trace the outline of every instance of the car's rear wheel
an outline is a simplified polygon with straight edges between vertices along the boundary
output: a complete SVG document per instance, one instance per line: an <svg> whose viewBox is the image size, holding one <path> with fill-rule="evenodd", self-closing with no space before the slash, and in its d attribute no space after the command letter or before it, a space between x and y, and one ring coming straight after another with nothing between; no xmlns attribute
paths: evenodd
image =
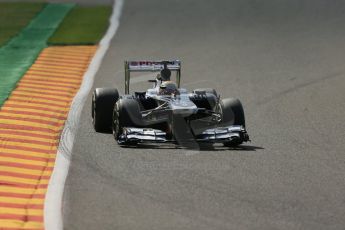
<svg viewBox="0 0 345 230"><path fill-rule="evenodd" d="M221 101L222 121L222 125L226 126L235 125L240 125L244 127L245 127L245 119L243 107L239 99L231 98L226 98ZM239 145L243 143L243 138L238 138L240 139L235 139L224 143L225 146L231 147Z"/></svg>
<svg viewBox="0 0 345 230"><path fill-rule="evenodd" d="M96 132L104 132L106 133L111 132L112 116L112 112L114 105L118 99L119 98L119 94L117 89L113 88L96 88L93 93L92 98L92 118L93 126Z"/></svg>
<svg viewBox="0 0 345 230"><path fill-rule="evenodd" d="M210 110L215 110L218 100L218 95L215 89L209 88L199 88L201 89L197 89L193 90L194 95L190 98L193 102L198 108L204 108Z"/></svg>
<svg viewBox="0 0 345 230"><path fill-rule="evenodd" d="M213 94L217 97L218 97L218 95L215 89L209 88L201 88L193 90L193 93L202 92Z"/></svg>

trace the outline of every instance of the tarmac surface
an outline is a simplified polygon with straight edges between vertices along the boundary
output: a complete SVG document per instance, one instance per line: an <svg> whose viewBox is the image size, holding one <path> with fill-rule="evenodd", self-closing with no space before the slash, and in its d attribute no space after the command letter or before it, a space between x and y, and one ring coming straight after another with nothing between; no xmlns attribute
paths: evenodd
<svg viewBox="0 0 345 230"><path fill-rule="evenodd" d="M0 2L41 2L58 3L71 3L71 2L83 5L111 5L113 4L113 0L0 0Z"/></svg>
<svg viewBox="0 0 345 230"><path fill-rule="evenodd" d="M94 87L105 87L114 86L124 92L123 60L128 59L160 59L179 58L183 63L182 86L189 89L205 87L215 88L223 97L239 97L244 105L248 132L253 141L237 149L218 148L199 151L189 151L173 147L151 148L120 148L110 134L94 133L91 120L91 93L84 108L71 160L71 167L66 183L64 199L64 229L266 229L344 229L345 223L345 131L345 29L345 2L321 0L220 0L214 1L180 0L126 0L120 26L97 76ZM140 82L133 85L134 88L150 86Z"/></svg>

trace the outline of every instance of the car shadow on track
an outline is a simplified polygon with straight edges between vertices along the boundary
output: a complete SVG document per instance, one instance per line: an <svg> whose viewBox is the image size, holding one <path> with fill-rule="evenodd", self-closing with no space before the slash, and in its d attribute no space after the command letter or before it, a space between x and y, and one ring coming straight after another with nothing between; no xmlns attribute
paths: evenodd
<svg viewBox="0 0 345 230"><path fill-rule="evenodd" d="M199 144L198 148L188 148L176 145L160 144L162 145L156 144L139 144L137 145L121 146L122 148L137 149L160 149L164 150L165 149L169 149L173 150L174 149L178 150L195 151L252 151L263 150L264 148L259 146L249 145L241 145L234 147L227 147L219 145L205 144Z"/></svg>

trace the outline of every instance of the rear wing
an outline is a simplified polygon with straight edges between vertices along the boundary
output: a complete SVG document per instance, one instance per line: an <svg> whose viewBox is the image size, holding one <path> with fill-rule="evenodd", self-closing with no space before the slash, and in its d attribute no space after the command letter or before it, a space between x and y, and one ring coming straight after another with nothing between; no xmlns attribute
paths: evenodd
<svg viewBox="0 0 345 230"><path fill-rule="evenodd" d="M164 67L164 65L166 65L168 69L173 70L171 71L176 71L176 79L178 87L180 87L181 66L181 62L178 60L173 60L169 61L125 61L125 94L129 94L130 77L130 73L133 72L157 72L161 71Z"/></svg>

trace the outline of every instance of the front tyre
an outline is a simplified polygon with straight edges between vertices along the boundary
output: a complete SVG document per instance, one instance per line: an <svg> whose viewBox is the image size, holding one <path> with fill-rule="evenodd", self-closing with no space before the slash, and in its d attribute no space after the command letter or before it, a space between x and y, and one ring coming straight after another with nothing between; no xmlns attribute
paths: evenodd
<svg viewBox="0 0 345 230"><path fill-rule="evenodd" d="M222 119L222 126L239 125L245 127L245 117L243 107L239 99L231 98L226 98L221 101ZM231 147L237 146L243 143L243 138L239 138L239 139L232 140L227 142L224 142L224 146Z"/></svg>
<svg viewBox="0 0 345 230"><path fill-rule="evenodd" d="M92 98L92 112L91 110L92 120L93 126L96 132L102 132L107 133L111 131L112 117L112 112L114 105L118 99L119 98L119 94L117 89L111 88L96 88L93 93Z"/></svg>
<svg viewBox="0 0 345 230"><path fill-rule="evenodd" d="M139 103L134 99L128 99L124 98L124 99L120 98L114 106L112 120L112 129L115 140L119 140L120 135L123 134L123 128L126 127L138 127L142 126L142 122Z"/></svg>

